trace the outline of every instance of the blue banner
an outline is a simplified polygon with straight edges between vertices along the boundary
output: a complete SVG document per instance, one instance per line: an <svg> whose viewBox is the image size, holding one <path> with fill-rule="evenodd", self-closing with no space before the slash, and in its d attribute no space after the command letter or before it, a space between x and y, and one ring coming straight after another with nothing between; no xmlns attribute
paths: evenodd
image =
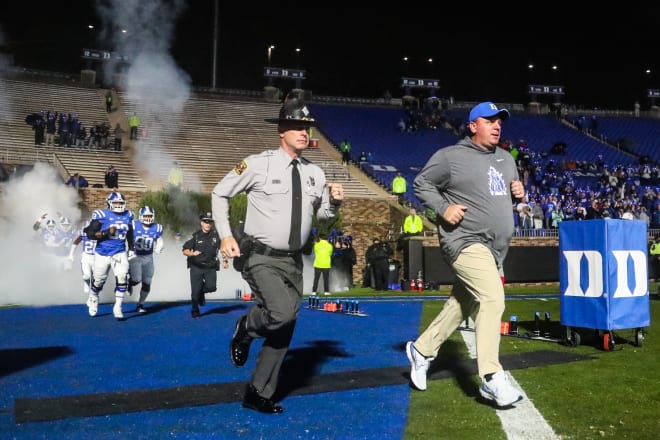
<svg viewBox="0 0 660 440"><path fill-rule="evenodd" d="M624 220L606 219L602 220L570 221L561 222L559 227L560 311L562 324L566 326L610 330L646 327L650 325L650 311L648 281L647 223L640 220Z"/></svg>

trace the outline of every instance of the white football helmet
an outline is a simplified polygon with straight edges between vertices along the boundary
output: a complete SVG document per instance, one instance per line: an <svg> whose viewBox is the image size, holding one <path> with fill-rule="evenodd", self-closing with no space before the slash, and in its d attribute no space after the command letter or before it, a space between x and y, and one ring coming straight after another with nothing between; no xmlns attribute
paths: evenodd
<svg viewBox="0 0 660 440"><path fill-rule="evenodd" d="M149 206L143 206L139 211L139 221L146 225L150 225L154 223L155 219L155 211Z"/></svg>
<svg viewBox="0 0 660 440"><path fill-rule="evenodd" d="M56 221L52 219L48 219L50 220L47 220L46 225L47 230L51 232L55 231L56 225Z"/></svg>
<svg viewBox="0 0 660 440"><path fill-rule="evenodd" d="M71 222L69 218L67 217L62 217L59 222L60 227L62 231L67 232L69 232L71 229Z"/></svg>
<svg viewBox="0 0 660 440"><path fill-rule="evenodd" d="M115 213L121 213L125 212L126 208L126 201L123 195L119 192L114 192L109 195L107 199L108 209Z"/></svg>

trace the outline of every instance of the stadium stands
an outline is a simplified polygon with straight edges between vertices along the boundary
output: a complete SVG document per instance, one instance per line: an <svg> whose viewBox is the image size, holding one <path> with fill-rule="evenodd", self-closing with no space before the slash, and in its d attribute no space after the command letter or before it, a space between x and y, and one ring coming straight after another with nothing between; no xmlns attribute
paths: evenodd
<svg viewBox="0 0 660 440"><path fill-rule="evenodd" d="M78 172L87 178L91 185L97 183L102 184L107 166L112 163L120 174L120 182L122 189L140 190L144 191L146 187L125 151L101 150L78 147L34 146L34 134L32 128L25 121L25 117L42 109L78 114L81 121L87 126L96 121L107 121L108 117L96 89L41 82L0 78L0 89L5 99L4 105L0 105L0 129L3 134L0 138L0 161L7 163L28 165L39 161L46 162L58 167L63 177L73 173Z"/></svg>
<svg viewBox="0 0 660 440"><path fill-rule="evenodd" d="M246 156L277 147L276 127L264 120L278 114L280 103L272 103L191 96L186 102L180 112L153 111L153 102L134 103L126 93L119 93L126 115L137 113L141 120L141 136L136 148L136 161L156 174L155 178L163 183L174 160L184 170L184 188L209 193L218 181ZM321 148L308 148L304 156L322 167L329 179L340 182L344 185L346 197L362 197L376 195L370 188L348 174L338 160L329 155ZM313 137L322 136L316 129Z"/></svg>

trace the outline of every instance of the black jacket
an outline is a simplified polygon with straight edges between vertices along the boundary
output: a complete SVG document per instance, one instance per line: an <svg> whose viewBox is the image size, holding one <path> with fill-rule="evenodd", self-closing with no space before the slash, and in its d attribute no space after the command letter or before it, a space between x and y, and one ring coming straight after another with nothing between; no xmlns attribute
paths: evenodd
<svg viewBox="0 0 660 440"><path fill-rule="evenodd" d="M201 251L201 254L187 258L188 266L192 265L203 268L212 268L219 269L219 261L218 257L220 242L220 236L214 228L208 233L204 233L200 230L194 233L190 239L184 243L182 249L195 250Z"/></svg>

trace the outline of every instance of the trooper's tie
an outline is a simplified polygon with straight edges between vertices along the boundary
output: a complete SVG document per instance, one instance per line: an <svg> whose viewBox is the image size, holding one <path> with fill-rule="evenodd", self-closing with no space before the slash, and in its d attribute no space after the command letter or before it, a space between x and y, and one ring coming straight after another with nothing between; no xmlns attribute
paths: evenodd
<svg viewBox="0 0 660 440"><path fill-rule="evenodd" d="M292 200L291 223L289 242L289 246L290 250L297 250L301 248L301 239L302 195L300 175L297 167L299 162L296 160L291 161L292 169Z"/></svg>

